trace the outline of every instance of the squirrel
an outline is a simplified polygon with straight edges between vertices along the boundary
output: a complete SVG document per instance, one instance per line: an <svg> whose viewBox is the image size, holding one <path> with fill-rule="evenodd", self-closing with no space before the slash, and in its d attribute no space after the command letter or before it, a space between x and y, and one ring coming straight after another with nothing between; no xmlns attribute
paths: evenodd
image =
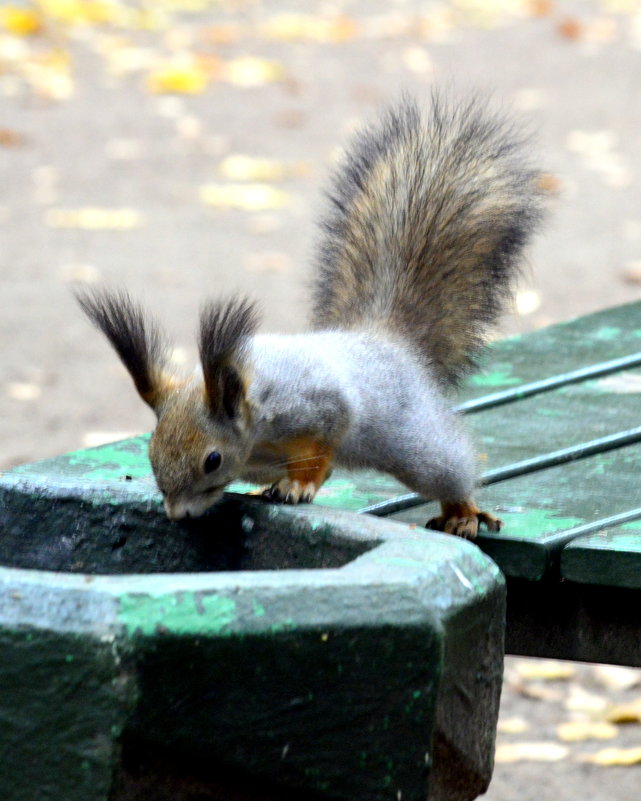
<svg viewBox="0 0 641 801"><path fill-rule="evenodd" d="M149 445L150 462L170 520L201 516L221 497L226 486L237 478L269 486L262 493L269 501L292 504L312 501L334 465L350 469L367 468L387 472L427 499L440 501L441 513L425 525L473 540L482 524L497 532L502 522L476 505L477 467L473 446L448 402L449 393L475 364L476 355L510 297L524 246L542 217L540 173L529 165L526 143L509 119L489 112L481 100L454 103L434 93L427 115L407 96L386 110L379 120L356 135L332 177L316 255L311 330L293 335L258 333L257 305L237 296L207 303L200 312L199 369L189 378L178 377L170 370L162 333L125 291L81 290L76 294L83 310L108 339L132 377L140 397L156 412L157 424Z"/></svg>

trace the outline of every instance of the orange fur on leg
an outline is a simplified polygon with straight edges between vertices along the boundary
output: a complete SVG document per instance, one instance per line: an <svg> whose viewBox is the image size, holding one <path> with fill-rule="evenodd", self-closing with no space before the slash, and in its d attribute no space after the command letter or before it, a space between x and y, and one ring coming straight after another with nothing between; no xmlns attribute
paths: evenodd
<svg viewBox="0 0 641 801"><path fill-rule="evenodd" d="M311 502L327 477L331 466L332 454L331 448L312 437L299 437L288 441L279 449L284 453L286 460L287 476L274 484L263 492L263 496L272 501L293 504L301 502Z"/></svg>
<svg viewBox="0 0 641 801"><path fill-rule="evenodd" d="M433 518L426 523L426 527L463 537L472 540L476 538L481 523L485 524L488 530L494 532L499 531L502 524L501 520L489 513L481 511L473 501L464 501L460 502L441 502L442 513L440 516Z"/></svg>

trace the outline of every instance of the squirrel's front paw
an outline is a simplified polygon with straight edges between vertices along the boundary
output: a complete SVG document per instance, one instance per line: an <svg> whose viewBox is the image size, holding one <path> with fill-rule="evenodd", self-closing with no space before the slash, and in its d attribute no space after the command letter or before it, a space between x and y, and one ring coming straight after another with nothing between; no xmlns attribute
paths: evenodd
<svg viewBox="0 0 641 801"><path fill-rule="evenodd" d="M442 504L442 514L426 522L426 528L433 529L465 538L473 541L477 536L480 524L484 524L490 532L498 532L502 526L502 521L490 513L481 511L475 504L468 502Z"/></svg>
<svg viewBox="0 0 641 801"><path fill-rule="evenodd" d="M314 498L318 490L318 486L312 482L304 483L295 479L283 478L262 492L262 497L274 503L294 504L303 503L310 503Z"/></svg>

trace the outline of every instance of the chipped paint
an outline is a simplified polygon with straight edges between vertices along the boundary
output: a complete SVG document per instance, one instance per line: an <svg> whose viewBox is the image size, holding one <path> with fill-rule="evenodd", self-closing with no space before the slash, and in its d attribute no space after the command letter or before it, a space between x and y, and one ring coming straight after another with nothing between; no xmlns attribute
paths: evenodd
<svg viewBox="0 0 641 801"><path fill-rule="evenodd" d="M593 332L592 336L597 339L608 342L615 340L623 334L619 327L611 326L605 325L607 326L602 326Z"/></svg>
<svg viewBox="0 0 641 801"><path fill-rule="evenodd" d="M491 388L504 387L523 383L522 379L512 375L513 366L509 363L494 363L491 370L477 375L472 376L469 382L471 386L485 388Z"/></svg>
<svg viewBox="0 0 641 801"><path fill-rule="evenodd" d="M211 593L201 593L185 592L158 596L142 594L126 594L120 597L119 619L130 635L136 633L149 636L163 632L175 634L221 634L234 622L236 611L236 601L230 598Z"/></svg>

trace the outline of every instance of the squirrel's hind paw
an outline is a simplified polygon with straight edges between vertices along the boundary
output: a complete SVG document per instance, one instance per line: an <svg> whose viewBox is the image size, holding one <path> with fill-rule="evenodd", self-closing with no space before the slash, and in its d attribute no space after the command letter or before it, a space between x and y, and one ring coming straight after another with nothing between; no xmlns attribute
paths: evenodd
<svg viewBox="0 0 641 801"><path fill-rule="evenodd" d="M284 478L267 488L262 493L262 497L271 502L287 504L310 503L314 498L318 490L318 486L312 482L304 483L298 480L292 480L288 478Z"/></svg>
<svg viewBox="0 0 641 801"><path fill-rule="evenodd" d="M484 524L490 532L498 532L502 526L502 521L490 513L482 511L472 503L466 502L462 503L448 503L442 504L442 514L429 520L426 524L426 528L441 531L468 539L473 540L477 537L480 525Z"/></svg>

